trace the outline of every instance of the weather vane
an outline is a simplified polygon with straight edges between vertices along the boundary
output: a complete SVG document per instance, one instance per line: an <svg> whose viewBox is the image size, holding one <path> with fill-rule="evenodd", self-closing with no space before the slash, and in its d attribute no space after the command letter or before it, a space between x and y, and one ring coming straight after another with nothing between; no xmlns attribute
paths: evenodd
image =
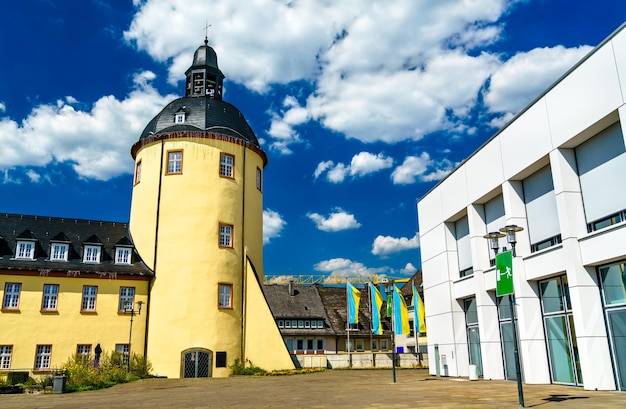
<svg viewBox="0 0 626 409"><path fill-rule="evenodd" d="M205 30L205 45L208 45L208 28L211 27L211 24L208 24L208 21L206 21L206 24L204 28Z"/></svg>

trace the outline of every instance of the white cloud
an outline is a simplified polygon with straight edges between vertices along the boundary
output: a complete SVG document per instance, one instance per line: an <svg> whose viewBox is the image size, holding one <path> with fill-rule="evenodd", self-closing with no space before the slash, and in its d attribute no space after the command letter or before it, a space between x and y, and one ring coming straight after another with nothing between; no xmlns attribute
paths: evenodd
<svg viewBox="0 0 626 409"><path fill-rule="evenodd" d="M31 169L30 168L27 172L27 175L31 182L36 183L37 183L40 181L41 177L41 175L35 171Z"/></svg>
<svg viewBox="0 0 626 409"><path fill-rule="evenodd" d="M353 214L350 214L339 208L335 208L333 212L327 217L325 217L317 213L310 213L306 215L316 224L317 229L328 232L334 232L351 229L359 228L361 225L356 219Z"/></svg>
<svg viewBox="0 0 626 409"><path fill-rule="evenodd" d="M314 266L315 270L329 275L325 281L329 283L336 282L343 282L347 278L349 279L358 277L365 278L376 275L381 275L390 270L388 267L372 268L367 268L364 264L347 259L341 258L335 258L329 260L321 261Z"/></svg>
<svg viewBox="0 0 626 409"><path fill-rule="evenodd" d="M3 147L3 153L0 157L0 170L23 166L45 166L54 162L69 162L80 177L101 180L107 180L123 174L132 172L133 164L128 149L136 140L150 119L175 96L162 96L149 84L155 75L150 72L144 72L134 76L135 87L124 100L119 100L112 96L105 96L96 101L89 111L83 111L74 107L76 100L71 96L52 104L36 106L20 124L6 117L0 119L0 143Z"/></svg>
<svg viewBox="0 0 626 409"><path fill-rule="evenodd" d="M305 123L309 120L309 115L306 109L301 106L295 97L286 96L283 103L284 110L279 113L271 111L272 121L267 134L275 140L270 144L270 148L278 151L283 154L289 154L293 152L289 149L289 145L300 142L300 136L294 128Z"/></svg>
<svg viewBox="0 0 626 409"><path fill-rule="evenodd" d="M400 270L400 272L402 275L411 276L417 272L419 270L411 263L407 263L405 267L404 268Z"/></svg>
<svg viewBox="0 0 626 409"><path fill-rule="evenodd" d="M350 165L347 166L342 163L335 164L331 161L324 161L319 163L314 173L316 179L326 172L326 180L332 183L342 183L348 175L354 178L361 177L389 168L393 165L393 159L381 153L375 155L368 152L361 152L353 156Z"/></svg>
<svg viewBox="0 0 626 409"><path fill-rule="evenodd" d="M6 105L2 102L0 102L0 112L5 112L6 110Z"/></svg>
<svg viewBox="0 0 626 409"><path fill-rule="evenodd" d="M442 179L453 170L455 165L447 159L443 159L439 162L435 162L426 151L419 156L407 156L401 165L395 168L391 176L393 183L397 185L410 184L416 183L417 181L428 182L440 180Z"/></svg>
<svg viewBox="0 0 626 409"><path fill-rule="evenodd" d="M278 212L268 209L263 211L263 243L265 244L269 243L272 238L280 237L280 234L286 225L287 223Z"/></svg>
<svg viewBox="0 0 626 409"><path fill-rule="evenodd" d="M394 0L393 6L374 1L351 0L336 2L327 0L315 2L279 2L267 0L252 0L246 3L219 0L182 5L174 0L146 0L136 2L137 12L124 37L157 60L169 63L171 82L180 81L202 36L188 27L203 27L207 16L213 21L208 36L219 57L220 67L230 79L260 93L269 92L275 84L294 84L300 93L298 97L290 96L285 99L282 109L270 111L271 123L267 131L272 149L285 154L291 153L290 145L302 142L297 127L311 120L319 121L326 128L364 142L417 140L436 130L457 129L465 113L475 105L479 91L502 64L499 55L481 52L479 48L498 42L503 28L500 18L519 2L507 0L435 1ZM339 181L342 172L338 168L332 180ZM307 83L306 92L298 84L299 80Z"/></svg>
<svg viewBox="0 0 626 409"><path fill-rule="evenodd" d="M413 238L409 238L403 237L397 238L389 236L384 236L380 235L376 237L373 244L371 253L375 255L384 257L389 255L407 250L416 249L420 246L419 237L417 233Z"/></svg>
<svg viewBox="0 0 626 409"><path fill-rule="evenodd" d="M511 113L515 113L523 108L587 54L591 51L593 47L585 46L574 48L566 48L562 46L558 46L551 48L537 48L530 51L517 54L507 61L493 73L488 90L485 95L484 101L492 112L508 113L510 120Z"/></svg>

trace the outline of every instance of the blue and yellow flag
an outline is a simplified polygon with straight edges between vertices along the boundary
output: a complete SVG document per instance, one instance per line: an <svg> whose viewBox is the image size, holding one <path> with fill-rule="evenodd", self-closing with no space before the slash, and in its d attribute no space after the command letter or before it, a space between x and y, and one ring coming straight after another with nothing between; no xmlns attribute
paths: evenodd
<svg viewBox="0 0 626 409"><path fill-rule="evenodd" d="M381 309L383 302L383 298L381 294L376 286L369 282L371 304L372 308L372 333L378 335L382 335L383 332L381 318Z"/></svg>
<svg viewBox="0 0 626 409"><path fill-rule="evenodd" d="M394 285L393 304L394 323L395 327L394 330L395 334L410 334L410 329L408 311L405 301L398 287Z"/></svg>
<svg viewBox="0 0 626 409"><path fill-rule="evenodd" d="M358 314L360 299L360 291L355 287L348 282L346 282L347 303L348 321L349 324L358 324Z"/></svg>
<svg viewBox="0 0 626 409"><path fill-rule="evenodd" d="M413 297L414 315L414 319L416 327L416 333L422 333L426 332L425 319L425 314L424 305L422 300L414 284L412 284Z"/></svg>

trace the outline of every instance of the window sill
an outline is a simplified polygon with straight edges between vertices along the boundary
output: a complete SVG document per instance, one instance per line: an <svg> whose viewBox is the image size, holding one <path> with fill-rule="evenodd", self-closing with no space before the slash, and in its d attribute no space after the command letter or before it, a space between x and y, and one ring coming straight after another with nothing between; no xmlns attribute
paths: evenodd
<svg viewBox="0 0 626 409"><path fill-rule="evenodd" d="M59 314L58 310L40 310L41 315L42 314L49 315L57 315Z"/></svg>
<svg viewBox="0 0 626 409"><path fill-rule="evenodd" d="M4 313L20 313L20 309L18 308L2 308L0 311Z"/></svg>
<svg viewBox="0 0 626 409"><path fill-rule="evenodd" d="M97 311L93 310L81 310L80 313L82 315L97 315Z"/></svg>

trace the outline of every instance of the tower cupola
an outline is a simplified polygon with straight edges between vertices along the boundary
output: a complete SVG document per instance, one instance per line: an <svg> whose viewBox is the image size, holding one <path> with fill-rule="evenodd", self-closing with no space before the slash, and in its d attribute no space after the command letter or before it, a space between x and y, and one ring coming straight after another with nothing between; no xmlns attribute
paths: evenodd
<svg viewBox="0 0 626 409"><path fill-rule="evenodd" d="M200 46L195 52L193 62L190 68L185 72L186 78L186 97L196 97L205 96L214 99L222 100L223 82L225 77L218 66L216 53L213 48L208 45L208 39L205 37L204 45Z"/></svg>

